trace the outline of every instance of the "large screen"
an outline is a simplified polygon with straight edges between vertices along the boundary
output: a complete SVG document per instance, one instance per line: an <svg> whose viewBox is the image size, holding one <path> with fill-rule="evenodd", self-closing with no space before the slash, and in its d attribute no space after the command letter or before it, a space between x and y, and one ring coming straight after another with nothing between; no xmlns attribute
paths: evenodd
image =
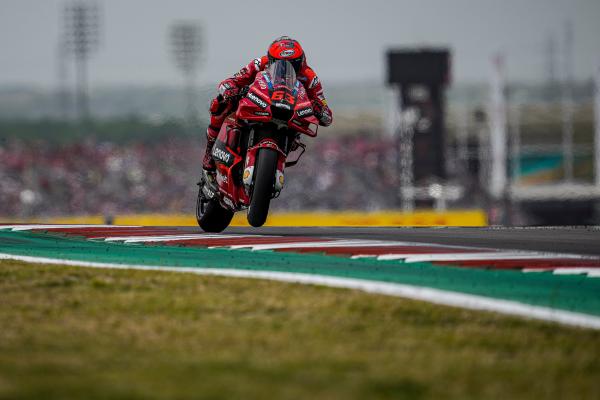
<svg viewBox="0 0 600 400"><path fill-rule="evenodd" d="M450 52L446 49L423 49L419 50L390 50L387 52L388 66L387 81L390 84L395 84L424 83L435 85L446 85L450 83Z"/></svg>

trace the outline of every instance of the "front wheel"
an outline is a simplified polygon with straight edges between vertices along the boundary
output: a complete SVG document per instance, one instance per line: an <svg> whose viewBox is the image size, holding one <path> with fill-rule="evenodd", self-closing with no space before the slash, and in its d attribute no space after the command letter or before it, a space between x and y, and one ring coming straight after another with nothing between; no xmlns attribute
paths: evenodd
<svg viewBox="0 0 600 400"><path fill-rule="evenodd" d="M258 150L254 172L255 174L251 201L247 215L247 219L251 226L256 227L260 227L265 223L268 213L274 186L278 157L278 153L274 150L267 148L263 148Z"/></svg>

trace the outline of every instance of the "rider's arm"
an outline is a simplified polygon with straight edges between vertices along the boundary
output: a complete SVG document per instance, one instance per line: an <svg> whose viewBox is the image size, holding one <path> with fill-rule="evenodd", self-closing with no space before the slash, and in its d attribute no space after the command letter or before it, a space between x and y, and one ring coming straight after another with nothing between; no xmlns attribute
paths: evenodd
<svg viewBox="0 0 600 400"><path fill-rule="evenodd" d="M255 59L232 76L221 82L218 87L219 93L225 98L233 96L238 93L240 89L251 84L259 71L263 70L268 60L266 56L264 57Z"/></svg>
<svg viewBox="0 0 600 400"><path fill-rule="evenodd" d="M301 80L305 87L308 96L311 100L315 115L319 120L321 126L329 126L333 121L333 114L326 101L321 83L316 74L310 67L305 66L300 73L304 79Z"/></svg>

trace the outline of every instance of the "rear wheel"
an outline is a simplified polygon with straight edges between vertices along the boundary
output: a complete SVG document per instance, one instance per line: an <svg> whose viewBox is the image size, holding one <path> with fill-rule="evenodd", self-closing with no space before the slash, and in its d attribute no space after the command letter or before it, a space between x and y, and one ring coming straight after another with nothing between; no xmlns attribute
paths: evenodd
<svg viewBox="0 0 600 400"><path fill-rule="evenodd" d="M201 191L198 196L196 210L196 216L198 224L205 232L220 232L227 228L233 218L234 212L222 207L217 200L205 200L202 196Z"/></svg>
<svg viewBox="0 0 600 400"><path fill-rule="evenodd" d="M258 149L255 167L254 185L250 205L247 216L248 222L254 227L260 227L265 223L268 213L274 185L278 158L278 153L274 150L266 148Z"/></svg>

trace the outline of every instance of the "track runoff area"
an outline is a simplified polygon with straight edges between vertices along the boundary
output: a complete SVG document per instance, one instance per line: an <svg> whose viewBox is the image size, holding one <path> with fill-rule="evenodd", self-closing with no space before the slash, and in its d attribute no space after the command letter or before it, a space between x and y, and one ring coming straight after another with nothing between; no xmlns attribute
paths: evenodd
<svg viewBox="0 0 600 400"><path fill-rule="evenodd" d="M502 313L587 328L600 329L600 230L580 228L568 229L413 228L265 228L259 229L231 228L222 234L206 234L193 227L159 227L92 225L6 225L0 225L0 260L19 260L24 262L103 268L158 270L235 277L264 279L345 288L424 301L449 306Z"/></svg>

